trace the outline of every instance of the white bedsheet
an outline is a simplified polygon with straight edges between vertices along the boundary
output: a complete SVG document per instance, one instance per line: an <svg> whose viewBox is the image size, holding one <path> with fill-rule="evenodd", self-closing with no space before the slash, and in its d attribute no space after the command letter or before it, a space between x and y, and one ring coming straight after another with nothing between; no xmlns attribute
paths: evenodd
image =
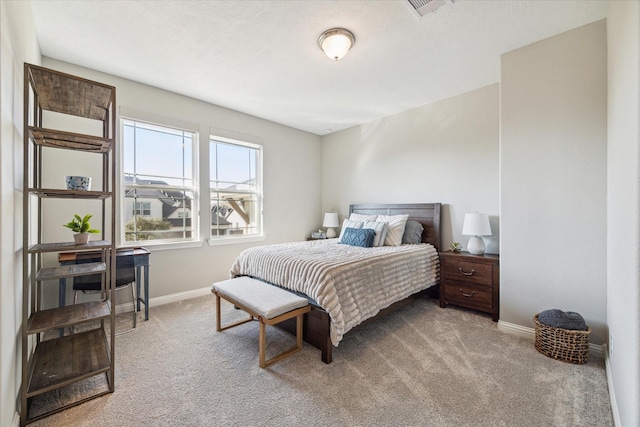
<svg viewBox="0 0 640 427"><path fill-rule="evenodd" d="M364 248L338 243L338 239L312 241L260 246L244 250L237 258L230 271L231 277L248 275L285 288L304 293L315 301L330 314L331 322L331 342L336 347L346 332L390 305L437 283L439 276L439 264L437 250L430 244L391 246Z"/></svg>

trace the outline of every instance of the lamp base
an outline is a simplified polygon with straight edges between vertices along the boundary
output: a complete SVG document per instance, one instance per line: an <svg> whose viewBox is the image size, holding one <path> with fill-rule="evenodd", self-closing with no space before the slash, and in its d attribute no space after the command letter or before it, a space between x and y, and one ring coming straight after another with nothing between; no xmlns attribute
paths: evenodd
<svg viewBox="0 0 640 427"><path fill-rule="evenodd" d="M469 240L467 248L468 252L475 255L480 255L484 254L485 250L485 247L483 239L479 236L473 236L469 238Z"/></svg>
<svg viewBox="0 0 640 427"><path fill-rule="evenodd" d="M333 238L337 237L335 229L331 227L328 227L326 233L326 237L329 238Z"/></svg>

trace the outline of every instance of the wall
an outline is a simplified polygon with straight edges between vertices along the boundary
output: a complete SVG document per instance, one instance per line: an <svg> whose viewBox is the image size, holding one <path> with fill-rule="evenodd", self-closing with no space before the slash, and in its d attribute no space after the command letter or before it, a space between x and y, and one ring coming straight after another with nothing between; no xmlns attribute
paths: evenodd
<svg viewBox="0 0 640 427"><path fill-rule="evenodd" d="M640 426L640 281L638 263L640 256L640 197L640 151L640 2L610 2L607 27L608 31L608 166L607 257L608 263L607 284L607 322L609 329L609 356L607 366L614 417L618 426Z"/></svg>
<svg viewBox="0 0 640 427"><path fill-rule="evenodd" d="M23 105L22 101L23 85L23 62L40 63L40 54L29 3L21 2L1 1L0 6L1 29L0 62L0 97L1 101L0 170L0 333L0 426L18 425L19 390L21 378L21 336L20 327L22 319L22 189Z"/></svg>
<svg viewBox="0 0 640 427"><path fill-rule="evenodd" d="M320 206L320 159L321 149L319 136L277 124L146 85L44 57L43 66L116 86L118 109L124 111L136 111L148 117L167 118L174 122L188 123L200 129L200 157L208 158L208 134L210 126L261 138L264 146L264 199L263 214L266 237L263 244L302 240L321 223L322 213ZM158 250L151 245L151 278L150 293L152 299L182 292L188 292L205 288L215 281L227 279L230 267L240 251L257 243L248 243L210 246L205 242L201 247L169 250ZM46 238L70 239L69 231L60 225L69 221L69 212L56 206L45 216ZM56 168L43 172L57 174L57 178L61 183L69 168L66 162L54 160ZM204 191L200 196L201 208L208 206L208 194ZM200 170L200 182L208 182L208 170ZM208 237L206 227L202 232L202 239Z"/></svg>
<svg viewBox="0 0 640 427"><path fill-rule="evenodd" d="M607 200L606 69L606 21L600 21L504 54L501 61L501 133L500 150L501 242L501 321L531 327L533 315L545 309L555 308L580 312L593 330L590 341L599 345L606 340L606 204Z"/></svg>
<svg viewBox="0 0 640 427"><path fill-rule="evenodd" d="M350 203L395 203L442 202L442 235L443 247L447 248L453 240L460 242L466 247L469 237L461 235L464 214L475 211L489 214L494 235L484 240L489 253L499 253L499 231L499 158L498 151L499 129L499 86L495 84L408 111L323 137L322 156L322 207L325 212L339 212L340 222L348 215L348 208Z"/></svg>

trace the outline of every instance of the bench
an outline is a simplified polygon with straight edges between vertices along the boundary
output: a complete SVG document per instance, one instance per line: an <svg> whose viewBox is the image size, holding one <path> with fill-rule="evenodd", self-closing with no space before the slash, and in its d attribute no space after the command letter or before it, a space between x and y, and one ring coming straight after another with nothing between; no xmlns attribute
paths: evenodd
<svg viewBox="0 0 640 427"><path fill-rule="evenodd" d="M303 329L303 315L311 310L307 299L299 296L280 288L246 276L236 278L214 283L211 288L216 297L216 330L219 332L257 319L260 325L259 336L259 367L264 368L302 349ZM296 318L296 346L266 360L266 325L274 325L294 317ZM221 326L220 298L224 299L249 314L249 318L225 326Z"/></svg>

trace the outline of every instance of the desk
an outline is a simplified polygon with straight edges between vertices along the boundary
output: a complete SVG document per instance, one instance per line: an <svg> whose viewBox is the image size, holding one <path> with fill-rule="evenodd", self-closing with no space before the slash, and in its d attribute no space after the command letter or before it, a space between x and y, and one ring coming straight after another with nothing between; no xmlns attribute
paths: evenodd
<svg viewBox="0 0 640 427"><path fill-rule="evenodd" d="M136 295L137 311L140 311L140 304L143 303L145 307L145 320L149 320L149 307L148 303L149 299L149 257L150 251L143 247L137 247L135 248L121 248L116 250L116 256L134 255L134 265L136 269ZM77 252L65 252L58 255L58 260L61 265L67 265L75 263ZM59 307L66 306L66 277L59 279ZM144 272L143 280L144 288L144 298L140 297L141 282L140 282L141 272Z"/></svg>

